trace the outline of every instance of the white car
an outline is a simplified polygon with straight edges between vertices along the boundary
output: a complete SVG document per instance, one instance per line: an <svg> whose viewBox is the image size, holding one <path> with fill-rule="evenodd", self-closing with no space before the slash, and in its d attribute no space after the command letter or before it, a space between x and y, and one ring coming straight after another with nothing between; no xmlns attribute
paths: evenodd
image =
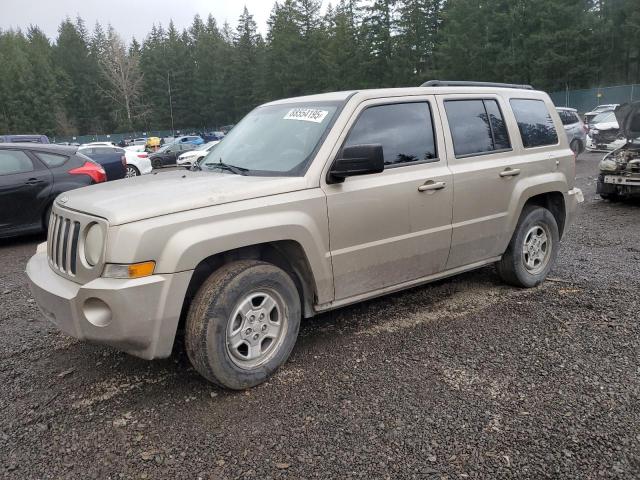
<svg viewBox="0 0 640 480"><path fill-rule="evenodd" d="M108 142L107 141L103 142L91 142L80 145L84 148L85 147L97 147L102 146L109 147L113 147L117 146L112 142Z"/></svg>
<svg viewBox="0 0 640 480"><path fill-rule="evenodd" d="M623 146L628 142L620 130L614 111L606 111L595 116L589 126L589 130L587 138L587 150L592 151L610 151L615 150Z"/></svg>
<svg viewBox="0 0 640 480"><path fill-rule="evenodd" d="M144 145L139 146L127 147L125 149L126 165L126 177L129 178L148 174L152 172L152 165L147 153L144 149Z"/></svg>
<svg viewBox="0 0 640 480"><path fill-rule="evenodd" d="M193 150L186 152L182 154L177 158L176 162L178 166L190 167L195 162L205 157L211 150L214 146L221 142L219 141L213 141L199 146Z"/></svg>

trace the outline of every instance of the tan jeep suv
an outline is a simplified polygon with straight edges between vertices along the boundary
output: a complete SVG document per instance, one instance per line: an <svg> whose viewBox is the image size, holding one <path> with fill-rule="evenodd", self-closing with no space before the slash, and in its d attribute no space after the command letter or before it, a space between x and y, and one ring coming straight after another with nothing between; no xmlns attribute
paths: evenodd
<svg viewBox="0 0 640 480"><path fill-rule="evenodd" d="M243 389L263 382L287 359L295 344L301 318L494 263L504 281L519 287L534 287L544 280L558 255L559 243L583 194L574 185L575 162L560 120L548 95L525 86L432 81L418 88L388 89L339 92L275 101L254 109L207 156L198 171L177 171L102 184L66 193L55 201L47 240L26 266L34 297L46 317L70 336L113 346L145 360L170 356L178 328L184 328L187 354L196 369L210 381L232 389Z"/></svg>

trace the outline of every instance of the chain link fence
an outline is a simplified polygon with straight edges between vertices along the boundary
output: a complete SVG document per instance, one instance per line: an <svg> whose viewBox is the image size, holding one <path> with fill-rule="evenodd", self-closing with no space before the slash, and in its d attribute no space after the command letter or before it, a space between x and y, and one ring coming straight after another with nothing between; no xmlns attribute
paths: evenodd
<svg viewBox="0 0 640 480"><path fill-rule="evenodd" d="M597 106L603 104L620 104L640 100L640 84L633 84L629 85L625 85L604 87L588 89L570 90L561 91L550 93L550 96L557 107L569 107L577 109L579 113L585 113L591 111Z"/></svg>
<svg viewBox="0 0 640 480"><path fill-rule="evenodd" d="M129 139L155 137L166 138L170 138L174 137L174 133L170 130L158 130L154 131L146 131L122 133L102 134L98 134L71 136L59 136L51 137L50 140L53 143L61 143L63 142L83 144L93 142L112 142L117 144L123 139ZM175 137L176 136L191 134L193 132L208 132L218 130L213 128L204 130L200 129L187 129L175 130Z"/></svg>

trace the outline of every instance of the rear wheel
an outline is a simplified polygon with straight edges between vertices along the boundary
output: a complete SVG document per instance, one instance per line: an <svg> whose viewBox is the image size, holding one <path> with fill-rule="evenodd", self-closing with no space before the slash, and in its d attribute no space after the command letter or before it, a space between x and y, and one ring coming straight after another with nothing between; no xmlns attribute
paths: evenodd
<svg viewBox="0 0 640 480"><path fill-rule="evenodd" d="M158 159L153 159L152 162L152 166L154 169L158 169L162 167L162 161Z"/></svg>
<svg viewBox="0 0 640 480"><path fill-rule="evenodd" d="M507 250L498 264L497 269L500 276L505 282L515 286L527 288L535 287L544 281L555 262L559 245L559 233L557 223L552 213L545 208L537 206L527 206L523 211L517 226Z"/></svg>
<svg viewBox="0 0 640 480"><path fill-rule="evenodd" d="M294 283L288 274L274 265L259 261L246 260L229 263L217 270L204 282L193 301L187 317L185 339L187 354L194 368L203 376L214 383L232 389L246 389L264 382L286 361L292 350L298 334L301 315L300 299Z"/></svg>
<svg viewBox="0 0 640 480"><path fill-rule="evenodd" d="M139 170L134 166L128 164L126 170L125 178L129 178L139 176L140 174Z"/></svg>

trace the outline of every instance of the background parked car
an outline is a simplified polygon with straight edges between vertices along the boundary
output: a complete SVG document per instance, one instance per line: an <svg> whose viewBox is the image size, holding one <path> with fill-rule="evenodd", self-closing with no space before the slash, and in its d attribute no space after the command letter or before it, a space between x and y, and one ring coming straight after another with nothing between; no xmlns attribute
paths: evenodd
<svg viewBox="0 0 640 480"><path fill-rule="evenodd" d="M177 159L178 156L184 153L195 149L197 147L193 143L183 142L184 143L177 142L172 143L162 147L156 152L149 156L153 168L160 168L166 166L176 165Z"/></svg>
<svg viewBox="0 0 640 480"><path fill-rule="evenodd" d="M107 146L89 146L83 145L77 150L80 152L103 166L106 172L108 181L125 178L126 174L126 161L125 150L119 147Z"/></svg>
<svg viewBox="0 0 640 480"><path fill-rule="evenodd" d="M129 178L141 175L145 175L152 172L152 167L150 159L148 158L149 154L144 149L144 145L138 146L129 147L124 149L126 161L126 172L125 177ZM140 150L134 150L136 149L142 149Z"/></svg>
<svg viewBox="0 0 640 480"><path fill-rule="evenodd" d="M48 137L44 135L0 135L0 143L37 143L48 144L50 143Z"/></svg>
<svg viewBox="0 0 640 480"><path fill-rule="evenodd" d="M619 104L604 104L598 106L591 111L584 114L584 121L587 125L591 125L593 118L602 113L608 112L612 112Z"/></svg>
<svg viewBox="0 0 640 480"><path fill-rule="evenodd" d="M1 144L0 149L0 223L0 237L5 237L38 232L47 228L51 206L56 196L65 191L106 181L105 169L79 152L77 148L54 145L37 144Z"/></svg>
<svg viewBox="0 0 640 480"><path fill-rule="evenodd" d="M587 140L587 133L588 129L579 116L576 109L561 107L557 107L556 110L557 110L564 127L572 151L577 155L585 151Z"/></svg>
<svg viewBox="0 0 640 480"><path fill-rule="evenodd" d="M593 151L605 151L614 150L621 147L626 144L626 139L620 130L614 111L607 111L594 117L589 127L589 131L587 143L587 149Z"/></svg>
<svg viewBox="0 0 640 480"><path fill-rule="evenodd" d="M215 141L220 141L225 135L225 133L221 131L213 131L215 132L211 132L203 133L201 136L205 142L206 143L212 142Z"/></svg>
<svg viewBox="0 0 640 480"><path fill-rule="evenodd" d="M211 150L216 145L221 142L218 140L216 141L212 141L197 147L195 149L179 155L176 162L178 166L190 167L194 162L198 162L206 156Z"/></svg>
<svg viewBox="0 0 640 480"><path fill-rule="evenodd" d="M186 136L181 136L176 138L172 143L187 144L200 145L204 143L205 143L204 139L198 135L190 135Z"/></svg>

